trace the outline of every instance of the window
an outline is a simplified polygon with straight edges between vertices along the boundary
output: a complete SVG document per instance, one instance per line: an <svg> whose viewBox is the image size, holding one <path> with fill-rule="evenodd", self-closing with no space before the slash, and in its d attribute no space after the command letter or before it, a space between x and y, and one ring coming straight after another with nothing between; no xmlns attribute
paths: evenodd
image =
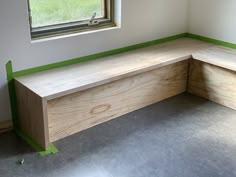
<svg viewBox="0 0 236 177"><path fill-rule="evenodd" d="M113 17L114 12L113 3L114 0L28 0L29 8L29 19L31 27L31 34L32 38L45 37L45 36L56 35L63 33L90 30L102 28L110 26L114 26Z"/></svg>

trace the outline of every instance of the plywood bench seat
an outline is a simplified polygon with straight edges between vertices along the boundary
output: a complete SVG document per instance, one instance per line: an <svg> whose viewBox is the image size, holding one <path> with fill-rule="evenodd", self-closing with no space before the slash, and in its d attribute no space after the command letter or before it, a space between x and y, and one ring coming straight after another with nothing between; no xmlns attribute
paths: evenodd
<svg viewBox="0 0 236 177"><path fill-rule="evenodd" d="M15 80L18 109L19 121L21 129L38 142L42 147L46 149L50 143L67 136L93 126L146 106L176 95L186 91L192 86L187 84L189 69L189 59L194 58L202 61L204 59L209 62L219 65L221 61L214 57L205 57L205 52L210 51L215 56L211 49L218 46L200 41L187 38L183 38L174 41L135 50L92 61L77 64L17 78ZM232 64L226 64L227 69L232 69ZM228 61L233 62L232 56Z"/></svg>
<svg viewBox="0 0 236 177"><path fill-rule="evenodd" d="M18 78L15 79L41 97L48 100L52 99L80 91L117 80L141 73L147 71L191 58L191 54L195 52L206 48L213 45L211 44L187 38L183 38L178 40L135 50L92 61L77 64L57 69L55 69Z"/></svg>
<svg viewBox="0 0 236 177"><path fill-rule="evenodd" d="M201 50L197 52L192 54L192 58L203 62L206 63L221 67L227 69L234 71L236 71L236 50L234 49L229 48L221 46L213 46L203 50Z"/></svg>

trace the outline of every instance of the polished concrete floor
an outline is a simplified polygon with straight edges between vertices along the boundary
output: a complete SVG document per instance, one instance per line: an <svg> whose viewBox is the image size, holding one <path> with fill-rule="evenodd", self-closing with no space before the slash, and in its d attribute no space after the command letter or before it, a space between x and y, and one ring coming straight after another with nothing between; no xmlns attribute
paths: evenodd
<svg viewBox="0 0 236 177"><path fill-rule="evenodd" d="M126 115L56 142L55 145L59 148L60 152L54 155L43 157L36 153L28 146L12 133L0 134L0 176L3 177L236 177L236 112L228 108L189 94L183 94ZM25 161L22 166L17 163L22 157Z"/></svg>

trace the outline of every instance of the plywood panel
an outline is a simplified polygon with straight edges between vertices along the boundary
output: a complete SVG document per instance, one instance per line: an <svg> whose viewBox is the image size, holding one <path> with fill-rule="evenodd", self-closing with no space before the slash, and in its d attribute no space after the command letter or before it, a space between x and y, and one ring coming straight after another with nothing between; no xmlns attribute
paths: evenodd
<svg viewBox="0 0 236 177"><path fill-rule="evenodd" d="M187 38L184 38L161 44L151 46L127 52L115 55L101 59L77 64L61 68L51 70L17 78L16 79L31 90L42 97L46 98L48 100L63 96L97 86L121 79L138 74L158 68L181 61L191 58L192 53L205 49L213 45L211 44L200 41Z"/></svg>
<svg viewBox="0 0 236 177"><path fill-rule="evenodd" d="M24 132L33 139L44 148L47 149L49 144L48 131L47 109L47 105L45 101L40 97L25 87L17 81L15 81L16 94L17 100L17 104L19 120L19 125L22 131Z"/></svg>
<svg viewBox="0 0 236 177"><path fill-rule="evenodd" d="M186 85L188 70L188 61L184 61L167 66L130 77L117 81L116 81L83 91L49 101L48 102L49 136L51 142L96 125L146 106L186 91Z"/></svg>
<svg viewBox="0 0 236 177"><path fill-rule="evenodd" d="M215 102L231 108L236 110L236 72L213 65L199 61L195 60L191 60L188 87L188 91L198 96L200 96Z"/></svg>
<svg viewBox="0 0 236 177"><path fill-rule="evenodd" d="M209 49L202 50L195 53L193 53L192 58L197 60L205 62L211 64L227 69L234 71L236 71L236 49L233 49L221 46L215 46L211 47L207 48Z"/></svg>

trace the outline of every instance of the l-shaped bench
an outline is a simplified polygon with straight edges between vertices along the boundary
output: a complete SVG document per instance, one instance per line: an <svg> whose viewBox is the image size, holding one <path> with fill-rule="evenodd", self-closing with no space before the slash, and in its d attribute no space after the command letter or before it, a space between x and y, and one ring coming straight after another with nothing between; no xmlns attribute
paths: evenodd
<svg viewBox="0 0 236 177"><path fill-rule="evenodd" d="M15 78L15 84L17 100L20 129L28 135L44 148L47 149L50 143L75 133L130 112L165 99L179 94L186 91L211 100L234 109L236 109L236 50L223 47L200 41L187 38L184 38L173 41L147 47L91 61L51 70L17 78Z"/></svg>

